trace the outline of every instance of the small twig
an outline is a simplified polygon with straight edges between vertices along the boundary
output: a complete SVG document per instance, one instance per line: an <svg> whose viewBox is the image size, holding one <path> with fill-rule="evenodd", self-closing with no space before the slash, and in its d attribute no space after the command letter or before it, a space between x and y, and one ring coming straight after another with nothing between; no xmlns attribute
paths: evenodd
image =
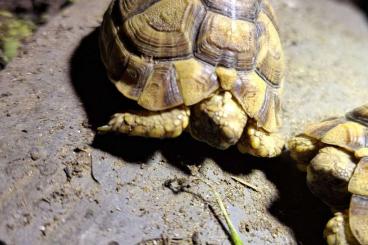
<svg viewBox="0 0 368 245"><path fill-rule="evenodd" d="M222 213L224 217L230 232L230 237L234 245L243 245L243 241L241 239L232 222L230 218L219 194L211 184L202 179L196 179L204 183L208 186L209 186L215 196L216 199Z"/></svg>
<svg viewBox="0 0 368 245"><path fill-rule="evenodd" d="M90 161L90 174L92 178L97 184L101 184L97 178L95 177L93 169L93 160L92 156L91 151L87 149L87 150L85 149L77 148L78 151L81 151L87 153L88 156L90 160L89 163Z"/></svg>
<svg viewBox="0 0 368 245"><path fill-rule="evenodd" d="M231 176L232 179L251 189L253 189L255 191L260 193L261 192L257 187L242 179L234 176Z"/></svg>
<svg viewBox="0 0 368 245"><path fill-rule="evenodd" d="M67 180L69 183L71 181L72 177L72 175L71 175L69 167L68 166L63 169L65 174L66 174Z"/></svg>
<svg viewBox="0 0 368 245"><path fill-rule="evenodd" d="M93 169L93 160L92 155L93 154L89 153L90 160L91 176L94 181L98 184L100 184L99 180L95 177Z"/></svg>

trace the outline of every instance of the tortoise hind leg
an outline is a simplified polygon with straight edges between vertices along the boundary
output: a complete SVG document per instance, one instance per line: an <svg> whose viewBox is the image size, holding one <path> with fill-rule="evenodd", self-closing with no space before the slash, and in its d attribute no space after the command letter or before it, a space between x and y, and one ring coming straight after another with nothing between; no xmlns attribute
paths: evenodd
<svg viewBox="0 0 368 245"><path fill-rule="evenodd" d="M107 125L98 128L98 131L103 132L109 132L113 131L123 133L132 136L137 136L157 138L173 138L179 136L185 129L188 125L189 121L190 110L185 107L180 107L169 110L154 112L145 110L129 113L118 113L114 115Z"/></svg>
<svg viewBox="0 0 368 245"><path fill-rule="evenodd" d="M244 153L248 153L255 156L264 157L274 157L280 155L283 149L285 142L281 134L277 133L270 133L256 126L254 122L249 122L240 140L237 145L240 152Z"/></svg>
<svg viewBox="0 0 368 245"><path fill-rule="evenodd" d="M245 113L229 92L220 92L213 95L207 99L195 105L191 109L191 117L189 129L192 136L193 137L198 140L206 143L216 148L224 150L235 144L239 140L241 136L247 121L247 117Z"/></svg>

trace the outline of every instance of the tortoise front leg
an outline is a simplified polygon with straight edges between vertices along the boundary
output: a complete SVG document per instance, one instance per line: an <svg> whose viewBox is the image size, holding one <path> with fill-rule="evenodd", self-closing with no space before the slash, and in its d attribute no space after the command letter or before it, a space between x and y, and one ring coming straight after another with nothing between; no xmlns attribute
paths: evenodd
<svg viewBox="0 0 368 245"><path fill-rule="evenodd" d="M297 162L297 166L299 170L305 172L307 171L307 167L314 156L318 153L319 145L318 141L312 138L302 134L295 137L294 137L288 141L288 148L290 152L290 156Z"/></svg>
<svg viewBox="0 0 368 245"><path fill-rule="evenodd" d="M129 113L118 113L114 115L107 125L98 128L98 131L103 132L109 132L113 131L123 133L132 136L137 136L157 138L171 138L178 137L185 129L188 125L189 121L190 111L187 107L180 107L169 110L154 112L145 110Z"/></svg>
<svg viewBox="0 0 368 245"><path fill-rule="evenodd" d="M356 167L356 160L350 154L339 148L328 146L319 150L318 154L313 158L307 168L307 184L312 193L329 206L335 209L343 209L347 207L350 199L350 194L348 191L348 185L351 178Z"/></svg>
<svg viewBox="0 0 368 245"><path fill-rule="evenodd" d="M360 245L360 244L354 237L350 228L349 223L349 218L347 214L345 213L337 212L334 217L329 220L325 228L324 232L324 236L326 240L328 245Z"/></svg>

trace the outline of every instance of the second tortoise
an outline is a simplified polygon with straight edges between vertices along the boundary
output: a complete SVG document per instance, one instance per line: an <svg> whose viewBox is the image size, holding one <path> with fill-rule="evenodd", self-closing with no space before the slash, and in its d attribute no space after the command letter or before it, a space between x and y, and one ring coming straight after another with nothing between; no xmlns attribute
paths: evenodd
<svg viewBox="0 0 368 245"><path fill-rule="evenodd" d="M293 138L289 142L289 147L292 157L297 160L300 168L307 171L307 182L308 186L312 192L331 208L335 215L327 224L324 234L329 245L368 245L368 104L355 109L348 113L345 117L331 118L308 126L303 133Z"/></svg>

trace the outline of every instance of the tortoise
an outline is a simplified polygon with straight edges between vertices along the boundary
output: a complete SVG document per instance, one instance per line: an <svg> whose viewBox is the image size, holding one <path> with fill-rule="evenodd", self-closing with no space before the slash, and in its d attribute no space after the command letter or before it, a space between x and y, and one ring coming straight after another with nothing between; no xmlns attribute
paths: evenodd
<svg viewBox="0 0 368 245"><path fill-rule="evenodd" d="M308 126L303 133L293 138L287 143L292 157L297 161L300 168L307 171L307 184L312 193L318 197L331 208L335 215L327 224L324 233L327 243L331 245L354 244L368 245L368 103L347 113L344 117L330 118L318 123L315 123Z"/></svg>
<svg viewBox="0 0 368 245"><path fill-rule="evenodd" d="M105 132L115 131L133 136L160 138L173 138L181 135L186 129L196 139L219 149L226 149L236 144L241 152L264 157L272 157L280 154L284 145L284 139L278 131L281 125L280 100L285 73L284 56L274 11L268 0L113 0L104 16L100 31L99 41L101 57L110 79L123 96L137 102L139 109L115 114L107 125L101 127L97 130Z"/></svg>

